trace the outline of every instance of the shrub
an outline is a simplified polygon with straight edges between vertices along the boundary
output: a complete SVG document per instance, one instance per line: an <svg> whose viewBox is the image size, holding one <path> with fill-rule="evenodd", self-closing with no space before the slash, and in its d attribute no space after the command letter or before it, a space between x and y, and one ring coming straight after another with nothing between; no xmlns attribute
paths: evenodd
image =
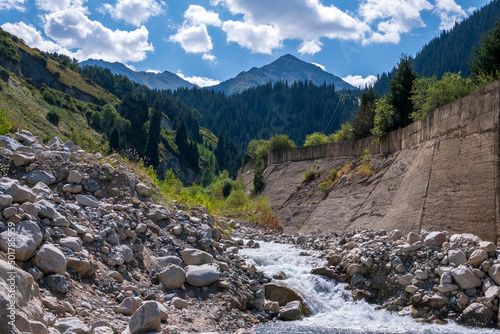
<svg viewBox="0 0 500 334"><path fill-rule="evenodd" d="M302 176L304 181L308 182L314 180L316 177L316 173L314 168L312 167L311 167L306 170L306 171Z"/></svg>
<svg viewBox="0 0 500 334"><path fill-rule="evenodd" d="M56 99L55 95L49 90L47 88L42 94L42 96L46 102L47 102L52 105L56 105Z"/></svg>
<svg viewBox="0 0 500 334"><path fill-rule="evenodd" d="M330 170L329 174L330 178L330 181L333 181L331 182L335 181L336 178L338 173L337 169L332 169L333 170Z"/></svg>
<svg viewBox="0 0 500 334"><path fill-rule="evenodd" d="M319 185L319 189L325 192L326 194L329 191L332 185L332 183L328 180L324 180L326 181L322 181Z"/></svg>
<svg viewBox="0 0 500 334"><path fill-rule="evenodd" d="M328 142L328 138L325 134L317 132L307 135L303 146L308 146L324 144Z"/></svg>
<svg viewBox="0 0 500 334"><path fill-rule="evenodd" d="M286 135L280 134L274 134L269 141L269 146L270 152L278 152L286 149L293 148L295 147L295 143Z"/></svg>
<svg viewBox="0 0 500 334"><path fill-rule="evenodd" d="M329 135L328 140L330 142L338 142L351 140L353 139L352 124L348 122L341 125L341 129L338 130L334 133Z"/></svg>
<svg viewBox="0 0 500 334"><path fill-rule="evenodd" d="M3 68L0 68L0 77L4 82L8 82L10 77L10 72Z"/></svg>
<svg viewBox="0 0 500 334"><path fill-rule="evenodd" d="M367 177L371 176L375 174L375 172L368 163L363 163L365 164L361 164L359 168L357 174L363 177Z"/></svg>
<svg viewBox="0 0 500 334"><path fill-rule="evenodd" d="M263 177L264 168L262 163L259 159L257 161L254 168L254 177L253 179L254 193L256 193L261 189L264 184L264 175Z"/></svg>
<svg viewBox="0 0 500 334"><path fill-rule="evenodd" d="M392 129L394 124L397 117L395 108L390 104L387 98L380 98L375 103L376 105L374 121L374 127L371 132L380 139L386 136L387 133Z"/></svg>
<svg viewBox="0 0 500 334"><path fill-rule="evenodd" d="M46 115L46 119L51 123L57 127L60 121L60 116L55 110L51 109Z"/></svg>
<svg viewBox="0 0 500 334"><path fill-rule="evenodd" d="M233 181L231 179L227 178L221 181L221 185L222 191L224 198L227 198L230 194L232 190L233 185Z"/></svg>
<svg viewBox="0 0 500 334"><path fill-rule="evenodd" d="M5 109L1 109L3 110L0 110L0 135L4 135L10 132L11 132L12 126L12 125L8 119L7 118Z"/></svg>

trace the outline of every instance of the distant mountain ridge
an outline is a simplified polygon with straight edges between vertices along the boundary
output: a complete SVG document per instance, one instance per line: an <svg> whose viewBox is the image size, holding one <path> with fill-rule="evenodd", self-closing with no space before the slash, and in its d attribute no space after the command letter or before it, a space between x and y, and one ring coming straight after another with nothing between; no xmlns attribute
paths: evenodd
<svg viewBox="0 0 500 334"><path fill-rule="evenodd" d="M139 72L135 71L120 63L116 62L113 63L101 60L89 59L78 64L80 67L87 66L96 66L108 69L114 74L127 76L132 81L144 85L151 89L166 90L174 90L180 87L184 88L185 87L191 88L197 86L185 80L184 80L174 73L167 71L161 73L145 72L143 71Z"/></svg>
<svg viewBox="0 0 500 334"><path fill-rule="evenodd" d="M254 67L247 71L243 71L234 78L225 81L215 86L209 88L223 92L229 95L240 93L250 88L269 83L275 83L279 81L285 82L286 81L290 84L299 81L310 81L317 85L321 85L326 82L326 84L333 84L336 90L351 89L355 89L355 87L344 81L339 77L325 71L318 66L301 60L289 54L286 54L269 64L259 68Z"/></svg>

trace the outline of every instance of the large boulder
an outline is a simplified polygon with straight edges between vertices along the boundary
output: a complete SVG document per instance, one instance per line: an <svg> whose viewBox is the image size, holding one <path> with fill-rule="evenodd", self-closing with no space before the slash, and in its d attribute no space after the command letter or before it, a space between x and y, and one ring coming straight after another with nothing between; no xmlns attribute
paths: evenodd
<svg viewBox="0 0 500 334"><path fill-rule="evenodd" d="M7 253L9 248L15 250L15 259L19 261L25 261L31 258L38 247L39 247L43 240L43 236L40 228L36 222L25 220L27 221L22 221L14 226L14 234L8 231L6 231L0 234L0 248Z"/></svg>
<svg viewBox="0 0 500 334"><path fill-rule="evenodd" d="M484 261L488 259L488 253L483 249L477 249L473 251L473 252L470 256L468 262L474 267L478 268Z"/></svg>
<svg viewBox="0 0 500 334"><path fill-rule="evenodd" d="M434 246L441 247L443 243L447 241L447 236L445 233L441 232L435 232L437 231L429 233L424 240L424 244L429 247Z"/></svg>
<svg viewBox="0 0 500 334"><path fill-rule="evenodd" d="M165 256L163 257L153 257L152 259L161 267L166 267L170 264L173 264L178 266L181 267L183 266L183 260L176 256Z"/></svg>
<svg viewBox="0 0 500 334"><path fill-rule="evenodd" d="M62 246L67 248L73 251L74 252L78 252L82 250L83 243L81 239L77 237L67 237L59 240L59 244Z"/></svg>
<svg viewBox="0 0 500 334"><path fill-rule="evenodd" d="M54 273L63 274L66 270L67 265L67 261L64 254L55 246L51 244L46 244L42 246L34 258L33 263L36 266L46 274Z"/></svg>
<svg viewBox="0 0 500 334"><path fill-rule="evenodd" d="M186 280L186 274L183 268L173 264L170 264L162 271L158 274L158 278L159 282L164 284L166 288L181 288Z"/></svg>
<svg viewBox="0 0 500 334"><path fill-rule="evenodd" d="M162 220L167 219L171 217L171 214L167 208L163 206L159 205L153 205L149 207L149 212L147 213L147 217L153 219L158 220Z"/></svg>
<svg viewBox="0 0 500 334"><path fill-rule="evenodd" d="M482 283L481 279L474 274L469 268L465 267L459 267L451 270L451 274L454 280L457 282L461 289L465 290L480 287Z"/></svg>
<svg viewBox="0 0 500 334"><path fill-rule="evenodd" d="M191 285L197 287L203 287L208 286L216 282L220 278L220 273L217 267L213 265L209 264L205 264L203 265L188 265L185 270L186 276L186 282Z"/></svg>
<svg viewBox="0 0 500 334"><path fill-rule="evenodd" d="M50 185L56 182L54 175L45 171L37 170L33 170L35 171L30 172L22 177L23 180L30 184L34 185L38 183L39 182L41 182L47 185Z"/></svg>
<svg viewBox="0 0 500 334"><path fill-rule="evenodd" d="M157 303L145 303L138 309L134 313L131 318L129 322L129 330L131 334L141 334L149 332L157 332L161 331L161 312L160 308Z"/></svg>
<svg viewBox="0 0 500 334"><path fill-rule="evenodd" d="M462 250L458 249L459 250L449 250L448 254L449 258L449 264L457 266L467 263L467 258L465 254L464 254Z"/></svg>
<svg viewBox="0 0 500 334"><path fill-rule="evenodd" d="M22 144L17 141L9 134L2 136L0 136L0 147L3 147L8 149L12 151L14 151L18 148L23 146Z"/></svg>
<svg viewBox="0 0 500 334"><path fill-rule="evenodd" d="M142 304L142 299L137 297L128 297L123 300L121 304L115 307L114 310L117 313L121 313L128 316L133 315Z"/></svg>
<svg viewBox="0 0 500 334"><path fill-rule="evenodd" d="M39 218L44 218L53 219L59 215L59 214L56 210L53 203L49 201L45 200L41 200L43 201L39 201L33 205L37 208Z"/></svg>
<svg viewBox="0 0 500 334"><path fill-rule="evenodd" d="M134 259L134 254L130 247L126 245L119 245L114 248L115 252L116 252L121 255L121 256L125 262L126 263L132 262Z"/></svg>
<svg viewBox="0 0 500 334"><path fill-rule="evenodd" d="M206 252L196 249L189 248L182 251L181 254L185 264L189 266L190 265L200 265L212 263L214 262L214 259L212 255Z"/></svg>
<svg viewBox="0 0 500 334"><path fill-rule="evenodd" d="M490 324L493 320L494 314L493 310L490 309L484 305L480 303L473 303L467 307L463 312L461 317L464 322L468 325L473 326L486 326Z"/></svg>
<svg viewBox="0 0 500 334"><path fill-rule="evenodd" d="M14 294L16 302L16 310L30 320L42 321L44 314L40 297L39 287L32 276L26 272L14 266L11 266L7 261L0 260L0 295L9 296L11 284L11 278L15 276L15 289ZM2 321L0 321L0 333L9 333L9 331L4 330L7 321L5 317L2 317ZM0 304L0 313L8 308ZM12 298L8 298L9 302ZM2 303L0 297L0 303Z"/></svg>
<svg viewBox="0 0 500 334"><path fill-rule="evenodd" d="M265 295L266 299L273 301L278 302L280 306L284 306L289 303L293 301L300 301L302 304L304 314L308 316L311 312L308 307L304 303L302 297L295 291L291 288L276 284L272 283L265 284Z"/></svg>
<svg viewBox="0 0 500 334"><path fill-rule="evenodd" d="M84 334L88 334L89 332L89 328L81 321L78 318L74 317L70 317L68 318L63 318L59 319L55 322L54 327L55 328L61 333L67 333Z"/></svg>
<svg viewBox="0 0 500 334"><path fill-rule="evenodd" d="M12 157L15 166L18 167L27 165L32 163L35 159L35 154L27 152L23 152L15 151Z"/></svg>
<svg viewBox="0 0 500 334"><path fill-rule="evenodd" d="M94 208L99 208L100 204L98 200L93 196L89 195L79 195L81 194L77 195L76 196L75 200L76 198L77 203L83 206L86 206Z"/></svg>
<svg viewBox="0 0 500 334"><path fill-rule="evenodd" d="M81 259L74 257L68 257L67 260L67 267L74 270L76 272L83 278L92 276L95 272L95 266L87 259Z"/></svg>
<svg viewBox="0 0 500 334"><path fill-rule="evenodd" d="M495 283L495 284L500 286L500 264L494 264L488 271L489 276Z"/></svg>
<svg viewBox="0 0 500 334"><path fill-rule="evenodd" d="M280 319L287 321L299 320L302 316L303 312L302 311L302 304L301 302L297 300L298 301L293 301L288 303L283 307L280 309L279 314Z"/></svg>
<svg viewBox="0 0 500 334"><path fill-rule="evenodd" d="M150 197L153 193L153 191L151 187L149 187L143 183L139 183L136 185L136 189L139 194L143 196Z"/></svg>
<svg viewBox="0 0 500 334"><path fill-rule="evenodd" d="M36 194L29 188L15 183L11 185L10 190L10 195L12 196L14 204L15 203L19 203L21 204L25 202L35 202L36 200Z"/></svg>

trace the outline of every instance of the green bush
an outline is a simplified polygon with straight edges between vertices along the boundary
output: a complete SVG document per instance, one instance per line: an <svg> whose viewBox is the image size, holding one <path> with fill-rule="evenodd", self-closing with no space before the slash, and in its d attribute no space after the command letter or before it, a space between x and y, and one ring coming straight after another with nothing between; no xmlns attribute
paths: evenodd
<svg viewBox="0 0 500 334"><path fill-rule="evenodd" d="M232 190L233 186L233 182L231 179L227 178L222 180L221 181L221 185L222 191L224 198L227 198L230 194Z"/></svg>
<svg viewBox="0 0 500 334"><path fill-rule="evenodd" d="M329 173L330 179L332 182L335 181L336 177L337 177L338 171L337 169L331 169Z"/></svg>
<svg viewBox="0 0 500 334"><path fill-rule="evenodd" d="M3 68L0 68L0 77L4 82L8 82L10 77L10 72Z"/></svg>
<svg viewBox="0 0 500 334"><path fill-rule="evenodd" d="M51 123L57 127L60 121L60 116L55 110L51 109L46 115L46 119Z"/></svg>
<svg viewBox="0 0 500 334"><path fill-rule="evenodd" d="M325 192L326 193L328 192L332 185L332 183L328 180L324 180L326 181L322 181L319 185L319 189Z"/></svg>
<svg viewBox="0 0 500 334"><path fill-rule="evenodd" d="M316 177L316 173L314 168L312 167L311 167L306 170L306 171L302 176L304 181L308 182L314 180Z"/></svg>
<svg viewBox="0 0 500 334"><path fill-rule="evenodd" d="M261 160L257 160L257 161L254 167L254 177L253 179L254 193L256 193L261 189L264 184L264 175L263 177L264 168L262 163Z"/></svg>
<svg viewBox="0 0 500 334"><path fill-rule="evenodd" d="M3 110L0 110L0 135L4 135L10 132L11 132L12 126L12 125L8 119L7 118L5 109L1 109Z"/></svg>
<svg viewBox="0 0 500 334"><path fill-rule="evenodd" d="M423 119L427 114L429 112L468 95L472 93L475 89L474 85L471 79L467 78L462 78L460 74L450 73L445 73L441 80L437 80L435 76L431 78L422 78L414 81L411 100L412 100L414 107L414 112L410 114L410 118L413 120Z"/></svg>
<svg viewBox="0 0 500 334"><path fill-rule="evenodd" d="M303 146L307 146L318 145L328 143L328 138L325 134L317 132L307 135Z"/></svg>
<svg viewBox="0 0 500 334"><path fill-rule="evenodd" d="M269 146L270 152L278 152L286 149L293 148L296 146L294 142L286 135L280 134L274 134L269 141Z"/></svg>
<svg viewBox="0 0 500 334"><path fill-rule="evenodd" d="M371 132L380 139L386 136L386 135L392 128L397 117L395 108L391 105L387 98L380 98L375 103L376 105L374 121L374 127Z"/></svg>
<svg viewBox="0 0 500 334"><path fill-rule="evenodd" d="M348 122L341 125L341 129L338 130L334 133L329 135L328 140L330 142L338 142L352 140L353 138L353 133L352 124Z"/></svg>
<svg viewBox="0 0 500 334"><path fill-rule="evenodd" d="M47 102L52 105L56 105L57 103L57 101L55 95L49 90L47 89L43 91L42 96L46 102Z"/></svg>

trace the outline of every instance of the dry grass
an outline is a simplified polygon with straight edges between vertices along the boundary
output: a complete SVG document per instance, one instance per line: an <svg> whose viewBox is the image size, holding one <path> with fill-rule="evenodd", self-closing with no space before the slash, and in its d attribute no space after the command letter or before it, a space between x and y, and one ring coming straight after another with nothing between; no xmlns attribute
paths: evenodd
<svg viewBox="0 0 500 334"><path fill-rule="evenodd" d="M358 169L357 174L363 177L369 177L374 175L375 174L375 170L367 163L364 163L360 165Z"/></svg>

